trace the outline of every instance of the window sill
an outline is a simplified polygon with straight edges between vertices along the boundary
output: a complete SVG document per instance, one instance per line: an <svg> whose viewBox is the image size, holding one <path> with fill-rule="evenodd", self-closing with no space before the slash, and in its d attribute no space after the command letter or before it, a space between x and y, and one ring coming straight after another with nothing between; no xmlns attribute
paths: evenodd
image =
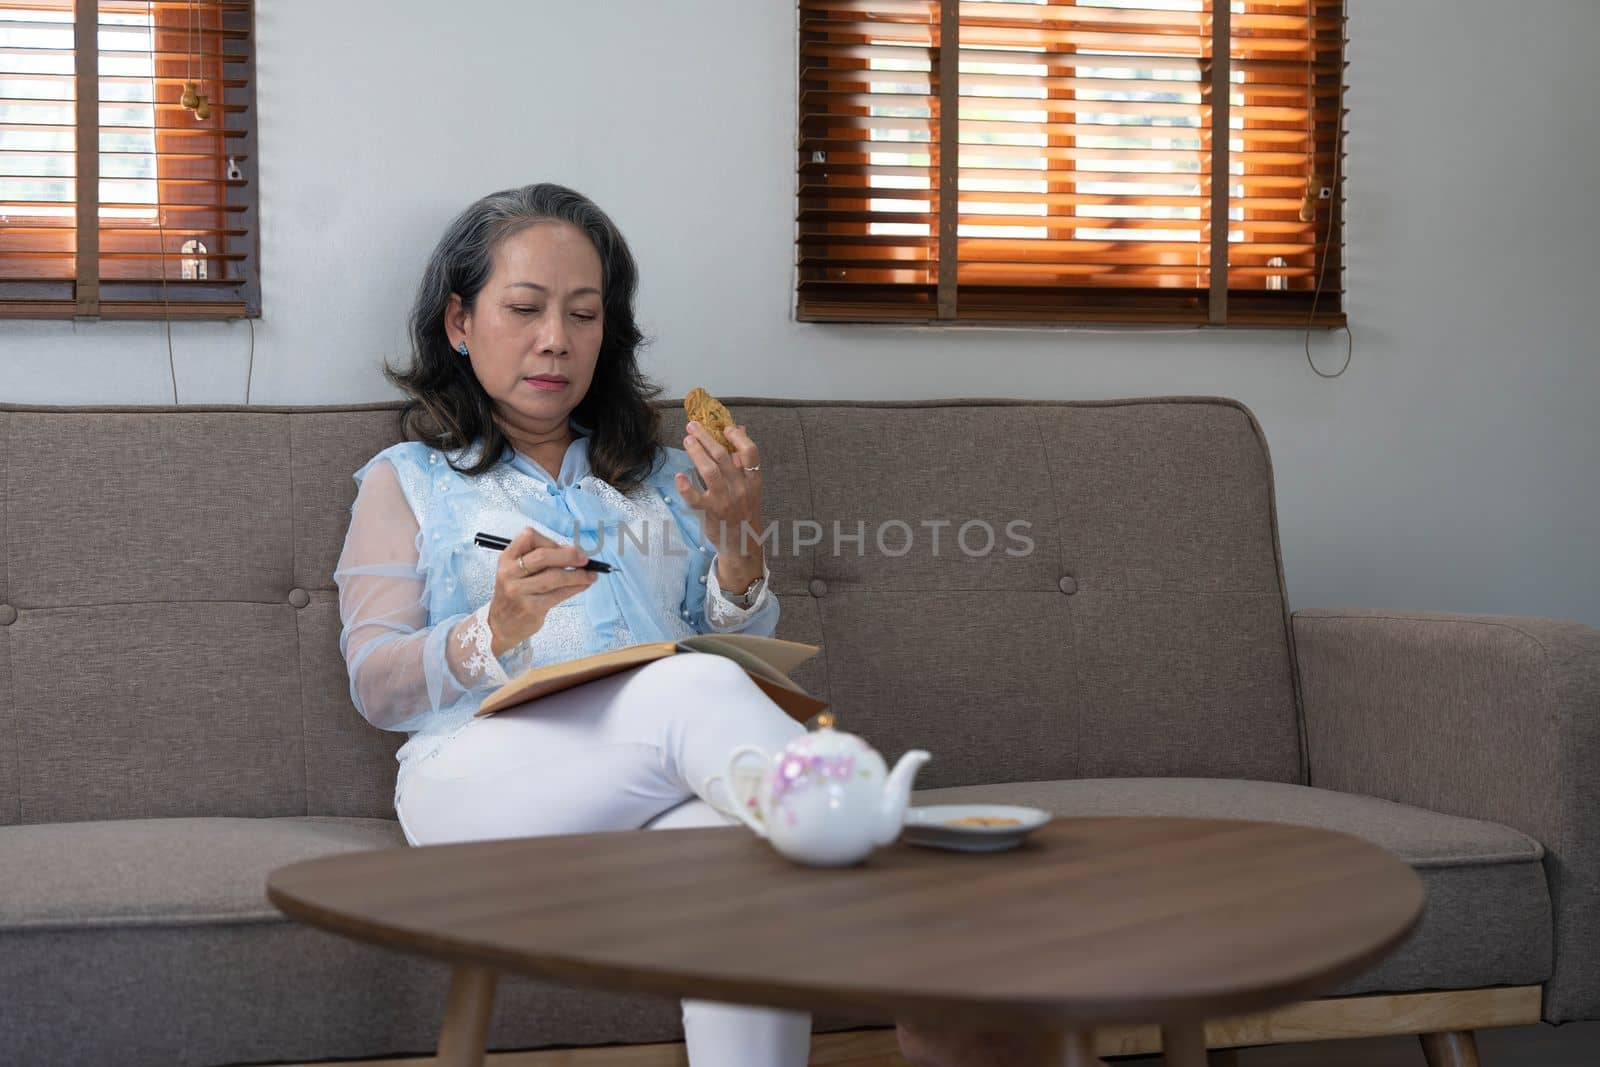
<svg viewBox="0 0 1600 1067"><path fill-rule="evenodd" d="M1068 319L965 318L945 320L916 317L873 317L853 310L842 310L836 314L815 312L794 316L793 321L803 324L955 329L1058 330L1089 330L1113 332L1190 332L1202 330L1303 330L1309 328L1334 330L1348 327L1348 316L1342 312L1320 312L1312 319L1303 313L1268 313L1244 316L1223 324L1212 324L1203 317L1173 315L1134 320L1112 316L1102 318L1082 316Z"/></svg>
<svg viewBox="0 0 1600 1067"><path fill-rule="evenodd" d="M141 301L102 302L97 315L89 317L89 321L108 320L163 320L168 318L185 321L222 321L261 317L260 309L247 307L243 302L219 302L199 304L188 304ZM76 302L69 300L0 301L0 319L78 320Z"/></svg>

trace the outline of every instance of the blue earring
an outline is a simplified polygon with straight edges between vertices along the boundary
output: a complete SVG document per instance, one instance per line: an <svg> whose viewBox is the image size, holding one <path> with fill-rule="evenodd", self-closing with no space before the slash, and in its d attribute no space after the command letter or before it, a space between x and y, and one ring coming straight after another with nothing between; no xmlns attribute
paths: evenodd
<svg viewBox="0 0 1600 1067"><path fill-rule="evenodd" d="M457 350L461 356L465 357L469 356L469 352L467 344L464 340L458 345Z"/></svg>

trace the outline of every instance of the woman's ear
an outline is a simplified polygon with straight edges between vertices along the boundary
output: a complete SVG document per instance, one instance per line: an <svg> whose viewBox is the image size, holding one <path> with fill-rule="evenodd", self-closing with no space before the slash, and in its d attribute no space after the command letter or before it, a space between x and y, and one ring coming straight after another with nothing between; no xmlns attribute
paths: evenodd
<svg viewBox="0 0 1600 1067"><path fill-rule="evenodd" d="M452 292L448 300L444 315L444 325L450 347L457 350L466 336L469 316L464 303L458 294Z"/></svg>

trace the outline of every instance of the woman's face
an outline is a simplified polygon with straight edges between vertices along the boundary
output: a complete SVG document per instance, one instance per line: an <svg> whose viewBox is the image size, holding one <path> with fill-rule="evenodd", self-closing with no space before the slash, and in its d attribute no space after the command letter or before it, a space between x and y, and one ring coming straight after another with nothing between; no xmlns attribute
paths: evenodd
<svg viewBox="0 0 1600 1067"><path fill-rule="evenodd" d="M513 427L536 434L564 430L567 418L590 387L603 336L602 265L598 252L582 230L564 221L546 221L533 224L500 241L493 254L491 273L469 312L456 294L451 296L444 321L453 348L466 341L474 374L495 405L498 416Z"/></svg>

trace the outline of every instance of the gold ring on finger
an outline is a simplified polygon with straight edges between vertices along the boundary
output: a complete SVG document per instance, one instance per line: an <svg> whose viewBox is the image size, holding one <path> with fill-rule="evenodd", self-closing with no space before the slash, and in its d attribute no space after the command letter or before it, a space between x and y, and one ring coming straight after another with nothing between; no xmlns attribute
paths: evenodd
<svg viewBox="0 0 1600 1067"><path fill-rule="evenodd" d="M753 466L749 466L743 467L743 470L747 472L752 472L759 471L761 468L760 464Z"/></svg>
<svg viewBox="0 0 1600 1067"><path fill-rule="evenodd" d="M523 556L519 555L517 558L517 563L524 577L531 577L531 573L526 568L523 560Z"/></svg>

